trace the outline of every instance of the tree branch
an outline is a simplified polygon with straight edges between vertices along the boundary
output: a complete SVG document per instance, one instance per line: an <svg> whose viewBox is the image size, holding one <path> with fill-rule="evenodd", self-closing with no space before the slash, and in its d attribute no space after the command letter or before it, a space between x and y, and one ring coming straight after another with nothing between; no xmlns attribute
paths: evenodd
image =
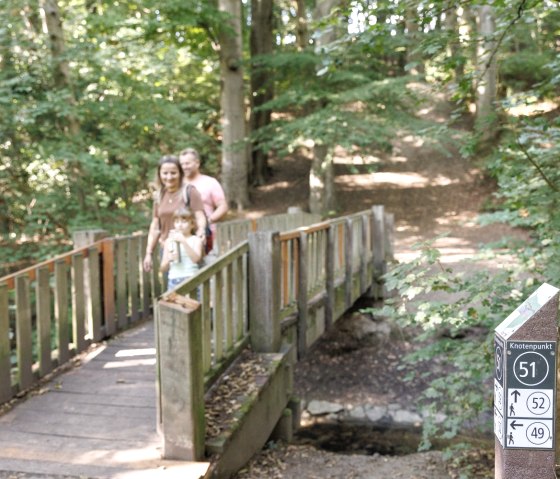
<svg viewBox="0 0 560 479"><path fill-rule="evenodd" d="M520 143L519 139L516 139L516 142L519 148L527 159L537 170L540 175L551 189L556 192L560 192L557 186L548 178L546 174L541 168L525 147Z"/></svg>

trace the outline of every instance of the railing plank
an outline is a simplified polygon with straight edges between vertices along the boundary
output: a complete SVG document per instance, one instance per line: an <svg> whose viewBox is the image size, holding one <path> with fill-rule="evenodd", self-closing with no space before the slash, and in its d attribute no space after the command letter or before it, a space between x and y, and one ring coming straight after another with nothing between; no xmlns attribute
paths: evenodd
<svg viewBox="0 0 560 479"><path fill-rule="evenodd" d="M93 342L99 342L103 337L101 326L102 315L101 308L101 302L99 258L99 253L96 247L91 247L88 251L88 263L89 285L90 292L89 297L90 302L89 309L91 311L89 329L89 334Z"/></svg>
<svg viewBox="0 0 560 479"><path fill-rule="evenodd" d="M146 272L142 267L141 285L142 307L142 319L145 320L149 318L150 314L150 307L152 303L151 292L151 277L150 272ZM143 257L141 252L146 251L147 243L147 236L141 236L140 239L140 259Z"/></svg>
<svg viewBox="0 0 560 479"><path fill-rule="evenodd" d="M224 320L225 315L224 308L224 292L223 269L215 275L215 290L214 297L215 301L213 306L214 314L214 358L217 363L222 359L224 351L224 342L225 336L224 325L225 327Z"/></svg>
<svg viewBox="0 0 560 479"><path fill-rule="evenodd" d="M201 286L202 324L203 329L202 332L203 336L202 353L203 370L205 375L211 369L212 365L212 320L210 306L210 280L206 280ZM216 308L217 311L220 308Z"/></svg>
<svg viewBox="0 0 560 479"><path fill-rule="evenodd" d="M353 263L353 225L351 219L347 218L345 222L345 306L347 310L352 304L352 285Z"/></svg>
<svg viewBox="0 0 560 479"><path fill-rule="evenodd" d="M103 280L102 284L103 288L103 300L104 316L105 332L107 336L111 336L115 334L116 330L115 311L115 281L114 246L115 242L114 238L110 238L103 241L102 257L103 261Z"/></svg>
<svg viewBox="0 0 560 479"><path fill-rule="evenodd" d="M69 330L68 301L68 267L65 261L59 260L55 263L54 276L55 274L54 305L54 310L57 334L58 364L60 365L67 361L70 357L69 350L70 334Z"/></svg>
<svg viewBox="0 0 560 479"><path fill-rule="evenodd" d="M133 323L139 320L139 311L140 307L139 294L139 244L137 237L129 237L128 242L128 268L129 298L131 310L131 322Z"/></svg>
<svg viewBox="0 0 560 479"><path fill-rule="evenodd" d="M244 310L245 310L244 299L245 298L244 291L246 281L234 281L235 289L235 295L234 299L235 305L235 332L236 341L241 340L245 333ZM235 278L246 278L244 267L243 257L239 256L235 262Z"/></svg>
<svg viewBox="0 0 560 479"><path fill-rule="evenodd" d="M85 305L84 282L84 272L83 257L81 253L79 253L72 256L72 319L73 341L76 348L76 352L80 352L86 349L85 330Z"/></svg>
<svg viewBox="0 0 560 479"><path fill-rule="evenodd" d="M33 375L32 368L33 362L32 339L32 329L31 314L30 293L29 289L30 285L29 277L25 275L15 277L16 301L16 335L18 383L20 391L29 388L33 383Z"/></svg>
<svg viewBox="0 0 560 479"><path fill-rule="evenodd" d="M12 398L11 365L10 330L9 311L9 295L8 286L5 282L0 285L0 403L7 401Z"/></svg>
<svg viewBox="0 0 560 479"><path fill-rule="evenodd" d="M305 232L301 232L298 243L294 242L294 247L296 247L298 252L299 265L297 281L299 286L297 299L298 313L298 341L297 345L298 353L298 359L304 356L307 349L308 307L308 236Z"/></svg>
<svg viewBox="0 0 560 479"><path fill-rule="evenodd" d="M233 264L231 263L226 266L225 293L225 329L226 337L225 335L226 350L228 353L233 346L234 340L233 300Z"/></svg>
<svg viewBox="0 0 560 479"><path fill-rule="evenodd" d="M49 268L43 267L37 271L36 292L36 307L37 329L37 340L39 367L40 375L44 376L52 371L51 340L51 305L50 276Z"/></svg>
<svg viewBox="0 0 560 479"><path fill-rule="evenodd" d="M127 312L128 308L127 291L127 276L126 272L127 268L127 247L128 243L127 239L119 238L116 243L116 262L117 266L116 275L116 295L117 317L117 321L118 329L121 330L125 329L127 325Z"/></svg>

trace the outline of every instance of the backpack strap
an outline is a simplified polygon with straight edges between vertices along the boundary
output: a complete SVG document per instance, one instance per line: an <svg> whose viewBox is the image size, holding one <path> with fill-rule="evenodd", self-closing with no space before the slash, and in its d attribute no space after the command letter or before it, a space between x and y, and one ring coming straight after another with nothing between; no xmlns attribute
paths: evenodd
<svg viewBox="0 0 560 479"><path fill-rule="evenodd" d="M190 194L193 186L191 184L187 184L183 192L183 199L186 206L190 208Z"/></svg>

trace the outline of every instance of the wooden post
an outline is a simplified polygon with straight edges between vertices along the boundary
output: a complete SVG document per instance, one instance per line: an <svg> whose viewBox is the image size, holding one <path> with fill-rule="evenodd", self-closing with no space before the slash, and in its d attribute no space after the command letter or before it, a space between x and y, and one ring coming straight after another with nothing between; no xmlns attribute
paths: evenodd
<svg viewBox="0 0 560 479"><path fill-rule="evenodd" d="M57 335L58 359L58 365L62 364L70 358L69 349L70 340L69 327L68 304L68 266L64 260L60 260L55 262L55 284L54 307Z"/></svg>
<svg viewBox="0 0 560 479"><path fill-rule="evenodd" d="M353 225L351 219L347 218L345 222L345 272L345 310L351 307L353 303L352 299L353 293L353 240L354 242L353 233Z"/></svg>
<svg viewBox="0 0 560 479"><path fill-rule="evenodd" d="M325 327L327 330L331 327L335 320L335 277L335 238L336 232L333 224L329 224L327 232L327 242L325 258L326 284L325 317Z"/></svg>
<svg viewBox="0 0 560 479"><path fill-rule="evenodd" d="M86 346L85 335L85 306L83 257L81 253L72 255L72 308L73 312L72 319L73 341L75 345L76 352L80 352L84 350Z"/></svg>
<svg viewBox="0 0 560 479"><path fill-rule="evenodd" d="M38 269L37 273L36 294L37 339L40 375L44 376L52 371L51 344L51 302L50 279L50 272L47 266Z"/></svg>
<svg viewBox="0 0 560 479"><path fill-rule="evenodd" d="M3 283L0 286L0 403L5 402L12 398L11 370L10 351L10 339L9 335L10 331L9 324L9 297L7 284Z"/></svg>
<svg viewBox="0 0 560 479"><path fill-rule="evenodd" d="M114 264L114 248L115 240L112 238L103 241L102 256L102 262L103 268L102 272L103 278L103 298L105 333L108 337L114 335L116 331L115 310L115 287Z"/></svg>
<svg viewBox="0 0 560 479"><path fill-rule="evenodd" d="M297 276L298 286L297 304L298 312L298 326L297 324L298 337L297 348L298 358L302 358L307 350L308 308L308 235L302 231L299 238L299 255L298 278Z"/></svg>
<svg viewBox="0 0 560 479"><path fill-rule="evenodd" d="M89 290L89 311L88 326L90 337L93 342L98 342L103 339L103 335L101 329L102 316L101 303L100 278L99 261L100 256L97 247L92 247L88 249L88 268L85 269L88 271L90 289Z"/></svg>
<svg viewBox="0 0 560 479"><path fill-rule="evenodd" d="M131 323L137 322L139 318L140 301L139 294L139 260L140 256L139 247L139 242L138 237L129 237L128 242L128 279L129 291L128 289L131 312L130 313Z"/></svg>
<svg viewBox="0 0 560 479"><path fill-rule="evenodd" d="M16 278L16 332L18 375L19 390L24 390L30 387L34 381L32 369L33 360L32 355L32 336L31 307L29 293L29 279L27 275L21 275Z"/></svg>
<svg viewBox="0 0 560 479"><path fill-rule="evenodd" d="M386 240L385 236L384 205L375 205L372 208L373 219L372 217L372 233L373 261L373 270L374 270L372 282L373 286L373 295L375 299L383 299L383 282L381 277L386 271L386 265L385 260L386 256L385 249Z"/></svg>
<svg viewBox="0 0 560 479"><path fill-rule="evenodd" d="M158 387L160 398L158 404L161 409L158 415L161 419L161 429L163 433L163 458L176 460L199 461L204 457L205 424L204 409L204 376L201 358L202 354L202 325L200 307L194 310L189 310L175 304L160 301L157 306L158 310L157 319L157 352L159 376Z"/></svg>
<svg viewBox="0 0 560 479"><path fill-rule="evenodd" d="M128 241L122 238L117 240L116 245L116 296L117 318L117 326L120 331L127 326L128 301L127 294L127 260L126 262L127 255L126 251L127 249Z"/></svg>
<svg viewBox="0 0 560 479"><path fill-rule="evenodd" d="M360 245L361 243L360 266L360 295L364 294L370 286L369 282L369 278L367 277L368 263L368 224L369 226L368 216L364 214L360 216L361 222L361 238Z"/></svg>
<svg viewBox="0 0 560 479"><path fill-rule="evenodd" d="M255 352L278 352L281 345L281 334L279 317L280 303L280 244L278 232L263 231L249 234L249 298L250 312L249 325L252 347Z"/></svg>
<svg viewBox="0 0 560 479"><path fill-rule="evenodd" d="M83 264L83 285L85 316L89 330L88 333L92 339L97 332L93 331L95 319L93 317L95 307L99 310L99 306L94 304L95 300L91 298L93 293L99 295L99 282L92 284L90 272L91 262L88 261ZM87 230L75 231L72 236L74 248L81 248L90 246L108 235L107 231L100 229L89 229ZM97 270L99 270L99 264L97 264ZM89 250L91 255L91 247ZM97 260L98 262L98 257L96 253Z"/></svg>

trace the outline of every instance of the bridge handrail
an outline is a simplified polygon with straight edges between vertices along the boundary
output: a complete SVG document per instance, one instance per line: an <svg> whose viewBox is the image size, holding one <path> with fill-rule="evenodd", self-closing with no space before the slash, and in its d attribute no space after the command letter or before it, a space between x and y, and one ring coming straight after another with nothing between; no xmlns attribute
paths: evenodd
<svg viewBox="0 0 560 479"><path fill-rule="evenodd" d="M369 210L281 233L268 230L250 233L249 238L214 264L178 286L172 293L200 298L201 307L180 308L164 295L157 308L158 354L160 421L164 439L164 456L199 461L204 455L205 419L204 394L223 369L236 359L245 344L250 343L254 352L292 351L294 363L362 295L370 289L374 296L383 297L383 286L381 276L389 260L392 222L392 215L385 214L383 206L374 206ZM186 406L177 408L178 402Z"/></svg>
<svg viewBox="0 0 560 479"><path fill-rule="evenodd" d="M138 321L149 317L154 295L159 295L160 286L156 268L150 274L142 271L142 261L147 239L147 234L134 234L103 239L84 247L79 248L11 274L0 278L0 403L7 401L23 390L27 389L75 355L83 351L90 345L129 327Z"/></svg>

